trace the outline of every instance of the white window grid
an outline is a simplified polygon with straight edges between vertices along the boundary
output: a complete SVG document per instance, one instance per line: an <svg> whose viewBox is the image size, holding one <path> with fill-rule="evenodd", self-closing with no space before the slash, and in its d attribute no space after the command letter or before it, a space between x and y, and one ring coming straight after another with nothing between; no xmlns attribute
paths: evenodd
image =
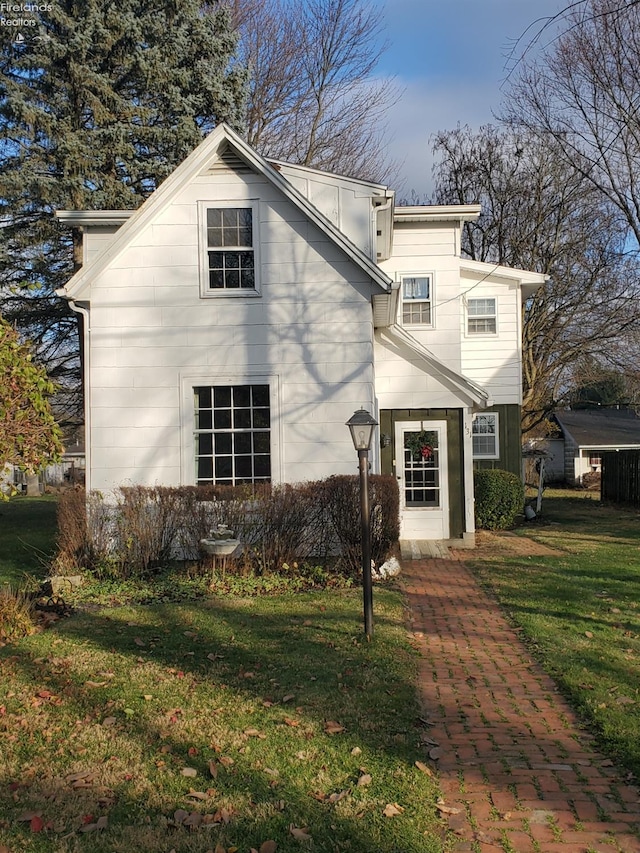
<svg viewBox="0 0 640 853"><path fill-rule="evenodd" d="M195 444L195 477L197 485L216 484L233 485L271 481L271 460L270 441L271 421L269 385L224 385L220 386L194 386Z"/></svg>
<svg viewBox="0 0 640 853"><path fill-rule="evenodd" d="M499 422L498 413L479 413L474 416L472 424L472 436L473 458L478 459L495 459L499 458Z"/></svg>
<svg viewBox="0 0 640 853"><path fill-rule="evenodd" d="M467 298L467 333L470 335L495 335L497 332L497 301L495 297L477 297L472 298Z"/></svg>
<svg viewBox="0 0 640 853"><path fill-rule="evenodd" d="M401 286L402 290L402 319L403 325L410 325L433 326L433 278L431 274L418 274L409 276L402 276Z"/></svg>

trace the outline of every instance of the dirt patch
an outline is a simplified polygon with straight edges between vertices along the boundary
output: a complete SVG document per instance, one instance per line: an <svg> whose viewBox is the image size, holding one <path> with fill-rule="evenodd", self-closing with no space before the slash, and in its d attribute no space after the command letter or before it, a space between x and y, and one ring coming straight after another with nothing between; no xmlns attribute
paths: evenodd
<svg viewBox="0 0 640 853"><path fill-rule="evenodd" d="M476 556L480 557L500 554L512 556L555 556L563 553L557 550L524 536L520 536L509 531L476 531L476 548L472 550L458 551L451 549L452 557L462 560L467 560Z"/></svg>

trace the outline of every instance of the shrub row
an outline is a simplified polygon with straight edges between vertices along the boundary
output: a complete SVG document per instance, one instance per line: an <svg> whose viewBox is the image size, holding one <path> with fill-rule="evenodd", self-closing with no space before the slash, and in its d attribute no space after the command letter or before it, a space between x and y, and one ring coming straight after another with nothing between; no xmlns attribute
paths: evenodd
<svg viewBox="0 0 640 853"><path fill-rule="evenodd" d="M53 570L61 574L87 569L100 577L144 577L172 560L181 560L191 567L205 566L208 561L199 543L221 524L228 525L242 544L241 553L233 558L232 567L247 573L262 574L279 571L294 563L313 562L325 564L331 558L344 573L357 574L360 567L360 508L358 478L353 476L334 476L321 481L285 485L186 487L122 487L107 497L97 492L86 494L81 488L61 494L58 515L59 528L58 551ZM370 480L371 544L372 559L377 566L385 560L399 535L398 492L395 477L373 475Z"/></svg>

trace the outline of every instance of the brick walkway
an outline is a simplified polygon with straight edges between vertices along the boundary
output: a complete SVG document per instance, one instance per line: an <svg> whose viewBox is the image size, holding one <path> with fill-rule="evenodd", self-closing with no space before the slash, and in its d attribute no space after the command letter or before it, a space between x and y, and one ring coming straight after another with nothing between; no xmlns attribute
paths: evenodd
<svg viewBox="0 0 640 853"><path fill-rule="evenodd" d="M578 727L576 719L548 676L534 663L516 634L461 561L454 559L427 559L403 562L403 574L416 645L421 652L420 683L426 718L431 724L425 736L427 749L433 748L446 807L459 810L445 816L457 838L454 852L490 853L640 853L640 798L638 789L625 783L611 761L594 750L589 735Z"/></svg>

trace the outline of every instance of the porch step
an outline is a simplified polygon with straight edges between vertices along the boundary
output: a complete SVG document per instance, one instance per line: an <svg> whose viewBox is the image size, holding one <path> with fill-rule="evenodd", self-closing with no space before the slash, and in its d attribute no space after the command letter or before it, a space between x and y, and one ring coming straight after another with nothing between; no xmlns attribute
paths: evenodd
<svg viewBox="0 0 640 853"><path fill-rule="evenodd" d="M414 560L428 558L450 559L449 551L447 546L448 542L444 540L400 540L401 557L405 560Z"/></svg>

